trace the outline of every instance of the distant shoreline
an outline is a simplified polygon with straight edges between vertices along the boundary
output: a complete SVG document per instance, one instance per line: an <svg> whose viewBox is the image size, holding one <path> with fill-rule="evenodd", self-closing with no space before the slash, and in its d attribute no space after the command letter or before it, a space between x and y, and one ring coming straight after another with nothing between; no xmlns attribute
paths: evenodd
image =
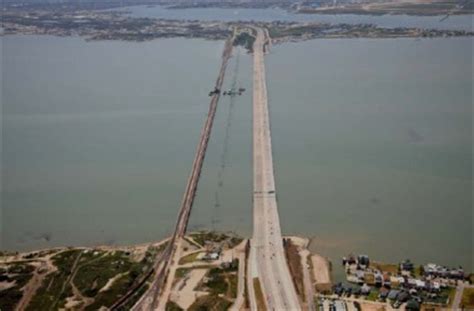
<svg viewBox="0 0 474 311"><path fill-rule="evenodd" d="M170 10L197 9L263 9L261 10L278 8L284 10L289 13L295 14L318 15L354 15L387 16L393 16L402 15L423 17L424 16L437 16L442 17L448 15L474 15L474 10L470 9L462 10L424 10L421 8L417 10L411 10L405 9L398 10L389 8L381 10L367 10L362 8L352 7L342 7L312 8L304 7L299 9L295 9L290 6L280 5L255 5L244 3L212 3L210 4L206 3L190 4L182 3L184 4L168 5L158 4L150 6L153 7L158 6ZM133 5L128 7L143 6L147 6L145 5Z"/></svg>

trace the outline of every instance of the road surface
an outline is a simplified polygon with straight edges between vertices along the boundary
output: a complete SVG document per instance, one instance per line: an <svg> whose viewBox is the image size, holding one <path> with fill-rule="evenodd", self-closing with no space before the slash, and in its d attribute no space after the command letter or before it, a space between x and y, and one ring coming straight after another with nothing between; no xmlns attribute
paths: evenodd
<svg viewBox="0 0 474 311"><path fill-rule="evenodd" d="M253 139L254 191L253 196L254 228L250 252L249 281L256 277L260 280L265 302L268 310L301 310L295 288L291 278L284 251L283 246L278 213L274 178L270 129L264 62L264 45L267 40L264 30L257 29L257 36L254 44L253 55ZM250 304L255 308L254 302Z"/></svg>

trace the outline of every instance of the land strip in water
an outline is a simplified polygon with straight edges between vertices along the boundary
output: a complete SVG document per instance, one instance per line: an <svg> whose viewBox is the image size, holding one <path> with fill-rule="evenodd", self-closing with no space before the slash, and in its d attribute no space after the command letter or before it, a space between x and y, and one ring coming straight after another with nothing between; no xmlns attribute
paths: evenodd
<svg viewBox="0 0 474 311"><path fill-rule="evenodd" d="M171 38L175 37L194 38L202 38L212 40L224 40L230 36L235 28L247 28L255 26L268 29L274 43L290 41L300 41L318 38L395 38L406 37L410 38L474 36L474 31L425 29L406 27L388 28L378 27L372 24L336 24L312 22L283 22L279 21L267 22L238 22L179 20L131 17L123 12L57 10L59 11L29 9L19 10L20 9L11 10L7 9L3 13L1 25L4 35L22 34L35 35L80 36L88 40L112 40L135 41L147 41L159 38Z"/></svg>
<svg viewBox="0 0 474 311"><path fill-rule="evenodd" d="M319 14L350 14L373 15L383 15L387 14L394 15L400 14L407 15L427 16L453 14L451 15L474 14L474 7L472 2L468 0L413 0L399 1L387 0L368 2L370 1L355 1L341 0L337 1L327 0L315 0L298 3L294 1L282 0L257 1L235 0L218 1L214 0L193 1L141 0L134 1L128 0L80 1L61 2L60 5L50 2L24 1L20 4L13 0L8 0L3 3L8 8L23 8L55 10L88 10L111 9L141 5L151 7L159 5L168 9L211 8L222 8L233 9L250 8L254 9L263 8L280 8L292 13Z"/></svg>
<svg viewBox="0 0 474 311"><path fill-rule="evenodd" d="M393 15L401 14L408 15L429 16L438 15L448 15L474 14L474 6L472 2L468 1L444 0L435 0L429 1L415 0L409 1L384 1L353 3L345 3L337 5L330 5L314 7L302 5L298 9L297 13L314 14L353 14L376 15L384 15L388 14Z"/></svg>

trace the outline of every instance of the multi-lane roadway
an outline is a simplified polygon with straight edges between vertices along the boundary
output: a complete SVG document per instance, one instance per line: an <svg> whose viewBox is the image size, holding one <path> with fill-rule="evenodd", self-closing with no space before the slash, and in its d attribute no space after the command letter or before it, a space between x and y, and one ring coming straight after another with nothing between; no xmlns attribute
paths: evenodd
<svg viewBox="0 0 474 311"><path fill-rule="evenodd" d="M301 309L294 285L288 267L283 246L277 204L273 167L272 150L269 115L264 62L264 52L265 46L268 41L267 35L263 29L256 29L257 33L253 51L253 175L254 189L253 196L254 228L251 244L248 280L258 279L263 295L267 310L297 310ZM253 289L253 282L249 282L253 297L250 297L251 308L256 309L255 287Z"/></svg>

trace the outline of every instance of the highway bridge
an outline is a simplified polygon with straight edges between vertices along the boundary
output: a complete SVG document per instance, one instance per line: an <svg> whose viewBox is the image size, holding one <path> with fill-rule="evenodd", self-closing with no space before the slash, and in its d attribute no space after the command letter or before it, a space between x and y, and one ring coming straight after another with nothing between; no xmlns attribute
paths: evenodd
<svg viewBox="0 0 474 311"><path fill-rule="evenodd" d="M264 53L269 42L268 33L258 27L253 52L253 209L254 217L253 236L251 240L251 244L247 282L249 290L249 299L252 311L259 308L257 295L254 286L256 280L259 285L265 300L267 310L301 310L299 302L286 260L280 226L277 204L273 166L271 137L264 63Z"/></svg>
<svg viewBox="0 0 474 311"><path fill-rule="evenodd" d="M267 31L259 28L255 28L256 38L253 49L253 140L254 184L253 199L254 229L251 245L247 281L250 306L253 311L258 309L253 280L257 280L263 293L265 302L265 310L301 310L298 299L285 257L277 207L276 194L273 167L272 152L266 83L265 79L264 54L271 44ZM214 120L220 95L220 91L210 93L211 99L207 116L196 151L191 172L188 179L173 234L169 240L166 248L157 258L153 267L142 281L117 302L111 309L116 310L121 309L146 281L150 277L154 278L149 288L131 310L140 311L164 310L168 300L177 264L181 256L181 243L187 228ZM233 37L225 42L220 71L215 84L215 90L221 90L227 65L232 53Z"/></svg>

